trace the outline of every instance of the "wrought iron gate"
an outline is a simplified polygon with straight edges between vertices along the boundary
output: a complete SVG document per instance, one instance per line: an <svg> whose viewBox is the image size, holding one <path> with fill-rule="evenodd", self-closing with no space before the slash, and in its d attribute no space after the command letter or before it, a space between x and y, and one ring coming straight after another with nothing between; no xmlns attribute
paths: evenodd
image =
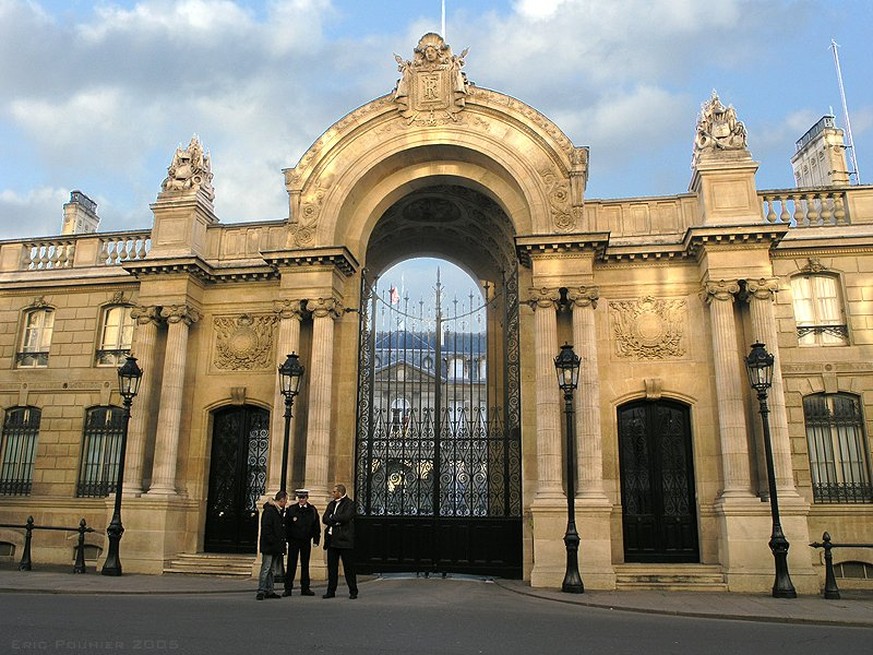
<svg viewBox="0 0 873 655"><path fill-rule="evenodd" d="M622 516L625 562L699 562L699 556L692 451L688 406L672 401L637 401L618 409L619 452L621 476Z"/></svg>
<svg viewBox="0 0 873 655"><path fill-rule="evenodd" d="M269 447L269 411L247 405L220 410L214 414L213 436L204 542L204 551L209 552L242 553L256 553L258 529L258 498L265 493L267 456Z"/></svg>
<svg viewBox="0 0 873 655"><path fill-rule="evenodd" d="M359 391L356 447L357 555L363 572L415 571L445 573L449 572L522 577L520 413L517 276L507 277L499 291L486 287L484 298L470 293L466 302L452 301L449 315L444 310L445 291L437 278L433 307L418 301L416 310L392 288L383 298L363 275Z"/></svg>

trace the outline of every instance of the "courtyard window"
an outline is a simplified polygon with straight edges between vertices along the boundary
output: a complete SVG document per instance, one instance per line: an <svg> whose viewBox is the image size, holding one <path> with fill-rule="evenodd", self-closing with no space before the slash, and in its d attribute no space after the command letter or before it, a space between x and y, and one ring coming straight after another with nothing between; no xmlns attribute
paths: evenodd
<svg viewBox="0 0 873 655"><path fill-rule="evenodd" d="M123 430L124 410L118 407L105 406L87 409L83 439L83 452L77 491L78 497L104 497L115 491Z"/></svg>
<svg viewBox="0 0 873 655"><path fill-rule="evenodd" d="M116 305L105 309L103 313L101 337L99 346L96 355L96 362L98 366L109 366L116 367L121 365L126 357L130 354L134 328L134 321L131 315L131 306Z"/></svg>
<svg viewBox="0 0 873 655"><path fill-rule="evenodd" d="M20 350L17 357L17 366L22 367L44 367L48 365L49 349L51 343L54 320L54 311L50 309L37 309L28 312L25 316Z"/></svg>
<svg viewBox="0 0 873 655"><path fill-rule="evenodd" d="M803 404L814 499L816 503L873 503L868 448L859 398L850 394L838 393L834 394L816 394L804 397Z"/></svg>
<svg viewBox="0 0 873 655"><path fill-rule="evenodd" d="M791 284L796 325L799 345L805 346L826 345L848 345L848 330L838 276L822 274L805 274L796 276L792 279Z"/></svg>
<svg viewBox="0 0 873 655"><path fill-rule="evenodd" d="M29 495L31 491L37 440L42 411L34 407L16 407L7 410L3 425L2 440L2 449L0 455L0 495Z"/></svg>

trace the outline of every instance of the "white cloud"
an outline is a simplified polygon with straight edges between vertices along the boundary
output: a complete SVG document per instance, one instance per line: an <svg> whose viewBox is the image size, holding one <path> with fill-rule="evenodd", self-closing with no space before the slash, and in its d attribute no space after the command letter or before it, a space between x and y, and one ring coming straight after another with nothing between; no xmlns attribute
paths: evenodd
<svg viewBox="0 0 873 655"><path fill-rule="evenodd" d="M53 235L60 234L63 220L63 204L69 201L70 189L40 187L21 194L9 189L0 191L0 216L5 217L0 223L0 239L21 237L25 233L31 235ZM26 232L21 231L24 227Z"/></svg>

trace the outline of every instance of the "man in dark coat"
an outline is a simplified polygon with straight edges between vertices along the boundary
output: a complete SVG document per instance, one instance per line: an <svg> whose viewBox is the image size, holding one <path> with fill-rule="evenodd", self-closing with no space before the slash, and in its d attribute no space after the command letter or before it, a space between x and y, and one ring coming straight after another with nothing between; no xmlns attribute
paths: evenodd
<svg viewBox="0 0 873 655"><path fill-rule="evenodd" d="M259 584L256 599L261 600L268 598L281 598L274 591L274 569L282 560L285 548L285 535L283 513L287 500L287 492L279 491L273 499L268 499L263 508L259 545L262 556L262 563L259 578Z"/></svg>
<svg viewBox="0 0 873 655"><path fill-rule="evenodd" d="M349 599L356 599L358 595L354 558L354 521L356 513L354 501L347 496L345 486L341 484L336 484L332 491L333 500L328 504L322 520L326 526L324 547L327 551L328 583L327 591L322 598L334 598L338 583L338 571L340 558L342 560L345 580L349 590Z"/></svg>
<svg viewBox="0 0 873 655"><path fill-rule="evenodd" d="M301 595L306 596L315 595L310 589L310 581L309 564L312 544L319 545L321 531L318 510L308 502L309 490L305 489L296 489L295 494L297 502L288 506L285 513L285 531L288 544L288 556L283 596L291 596L299 557L300 565L300 573Z"/></svg>

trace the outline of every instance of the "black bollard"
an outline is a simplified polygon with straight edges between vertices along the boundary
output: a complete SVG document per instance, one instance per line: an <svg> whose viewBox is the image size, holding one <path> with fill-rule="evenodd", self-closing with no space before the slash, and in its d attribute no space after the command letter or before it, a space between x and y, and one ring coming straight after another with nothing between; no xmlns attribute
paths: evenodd
<svg viewBox="0 0 873 655"><path fill-rule="evenodd" d="M29 516L25 526L26 533L23 554L19 566L19 571L32 571L31 550L32 532L34 528L34 521L32 516Z"/></svg>

